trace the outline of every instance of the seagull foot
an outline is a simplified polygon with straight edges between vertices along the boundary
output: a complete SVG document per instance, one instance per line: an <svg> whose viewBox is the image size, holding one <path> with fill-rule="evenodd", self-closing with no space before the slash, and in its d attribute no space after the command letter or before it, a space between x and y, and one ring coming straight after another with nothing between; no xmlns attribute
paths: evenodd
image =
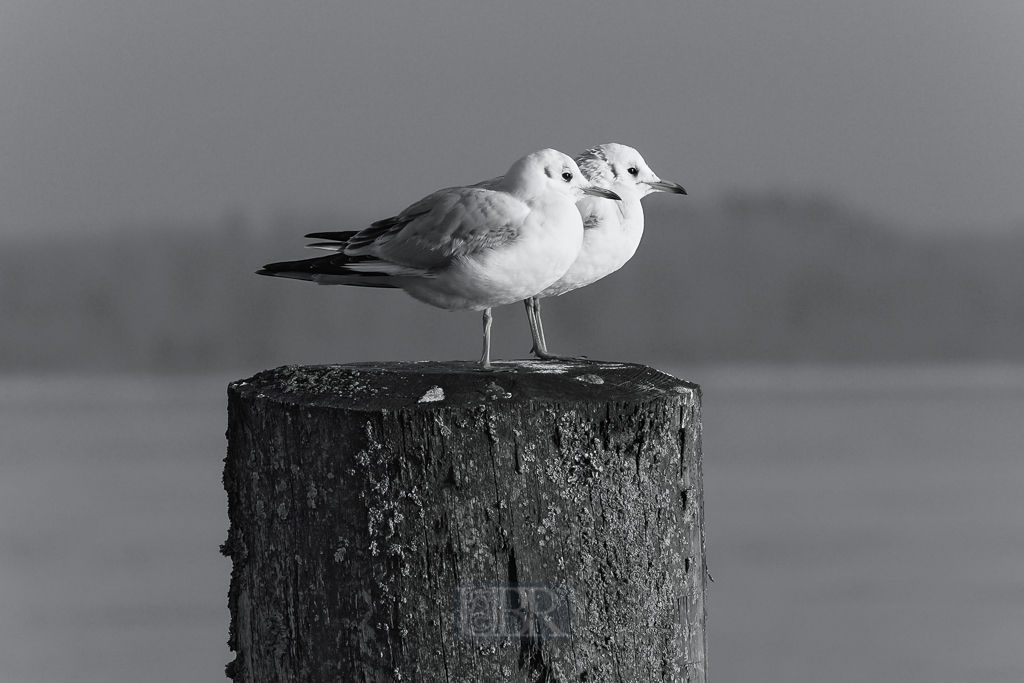
<svg viewBox="0 0 1024 683"><path fill-rule="evenodd" d="M585 356L571 357L573 356L561 356L549 353L545 351L539 351L535 349L531 350L537 359L545 361L582 361L589 362L589 359Z"/></svg>
<svg viewBox="0 0 1024 683"><path fill-rule="evenodd" d="M483 365L485 364L481 364L476 370L480 372L493 373L498 373L517 372L516 368L512 367L507 368L501 367L496 367L491 364Z"/></svg>

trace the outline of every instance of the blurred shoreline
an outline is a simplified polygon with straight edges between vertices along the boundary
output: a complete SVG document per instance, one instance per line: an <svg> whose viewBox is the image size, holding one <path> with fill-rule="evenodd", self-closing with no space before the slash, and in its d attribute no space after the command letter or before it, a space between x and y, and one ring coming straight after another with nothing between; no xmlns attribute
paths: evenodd
<svg viewBox="0 0 1024 683"><path fill-rule="evenodd" d="M1024 232L926 236L892 228L841 204L814 197L753 195L733 197L717 204L649 202L644 240L635 258L620 271L585 289L544 301L545 323L556 353L652 364L656 359L675 358L691 363L952 363L1024 361ZM71 371L184 372L348 361L471 358L479 354L479 313L448 313L418 303L399 291L335 287L257 277L252 271L268 261L321 255L304 248L306 232L357 228L366 222L328 214L280 213L268 229L256 229L239 213L207 225L148 227L58 239L7 243L0 257L0 372ZM521 305L495 309L495 357L526 357L530 345Z"/></svg>

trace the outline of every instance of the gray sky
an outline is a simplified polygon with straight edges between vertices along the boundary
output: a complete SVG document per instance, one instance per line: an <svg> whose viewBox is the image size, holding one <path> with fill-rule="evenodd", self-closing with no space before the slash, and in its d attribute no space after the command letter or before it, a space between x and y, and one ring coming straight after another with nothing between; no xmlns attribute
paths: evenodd
<svg viewBox="0 0 1024 683"><path fill-rule="evenodd" d="M136 221L209 219L241 207L257 219L280 206L332 210L370 217L389 216L433 189L499 175L519 156L547 145L572 153L612 140L637 147L661 176L683 183L694 198L713 197L732 189L821 191L908 226L1024 225L1024 3L1019 0L746 0L634 2L523 0L480 7L479 0L413 0L389 2L230 0L0 0L0 229L4 234L76 230Z"/></svg>

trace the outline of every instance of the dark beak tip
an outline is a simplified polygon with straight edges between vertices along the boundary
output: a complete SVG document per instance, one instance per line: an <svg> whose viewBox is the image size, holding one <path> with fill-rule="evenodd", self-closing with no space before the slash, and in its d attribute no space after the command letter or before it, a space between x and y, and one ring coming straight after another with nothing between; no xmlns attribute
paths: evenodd
<svg viewBox="0 0 1024 683"><path fill-rule="evenodd" d="M584 189L584 194L610 199L618 201L622 201L620 196L616 193L608 189L592 186Z"/></svg>
<svg viewBox="0 0 1024 683"><path fill-rule="evenodd" d="M662 181L657 181L647 183L656 191L678 194L687 195L687 191L680 185L676 183L668 181Z"/></svg>

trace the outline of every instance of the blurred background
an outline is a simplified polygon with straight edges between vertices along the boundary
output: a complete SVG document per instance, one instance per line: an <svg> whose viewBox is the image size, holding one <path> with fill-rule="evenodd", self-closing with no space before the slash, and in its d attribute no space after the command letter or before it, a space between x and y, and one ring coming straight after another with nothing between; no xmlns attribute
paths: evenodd
<svg viewBox="0 0 1024 683"><path fill-rule="evenodd" d="M397 291L321 287L254 276L263 263L315 255L303 249L307 231L355 229L396 212L437 188L492 178L529 151L551 146L571 154L610 141L635 146L659 175L686 186L689 197L654 195L645 200L647 230L639 252L623 270L584 290L543 303L549 346L557 353L651 364L703 386L708 549L710 675L712 681L1021 681L1024 669L1024 350L1024 4L1010 0L869 0L845 4L794 0L622 3L524 1L483 6L463 0L373 3L157 0L3 0L0 17L0 682L223 680L230 563L216 552L228 525L220 478L227 382L280 364L412 359L475 359L479 354L479 313L432 310ZM494 358L526 358L531 341L521 305L495 311Z"/></svg>

